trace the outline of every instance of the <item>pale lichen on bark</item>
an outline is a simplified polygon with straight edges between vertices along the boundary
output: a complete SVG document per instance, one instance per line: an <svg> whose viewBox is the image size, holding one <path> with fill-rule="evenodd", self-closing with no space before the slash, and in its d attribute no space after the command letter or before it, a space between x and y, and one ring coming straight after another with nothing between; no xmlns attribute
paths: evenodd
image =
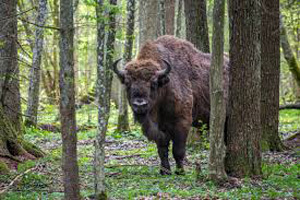
<svg viewBox="0 0 300 200"><path fill-rule="evenodd" d="M39 0L38 15L36 21L37 27L36 25L35 36L35 43L33 49L32 68L31 66L29 77L28 100L27 105L25 125L34 125L34 127L37 123L37 116L39 101L39 96L40 78L41 60L43 48L43 43L44 37L43 39L44 30L43 26L45 25L47 14L47 0Z"/></svg>
<svg viewBox="0 0 300 200"><path fill-rule="evenodd" d="M222 181L226 178L226 174L224 164L225 152L224 135L224 131L226 112L226 105L224 93L223 77L224 65L223 53L224 45L224 20L225 0L214 0L213 23L213 36L212 57L212 61L210 71L210 102L211 106L210 113L210 143L209 166L209 177L214 181Z"/></svg>

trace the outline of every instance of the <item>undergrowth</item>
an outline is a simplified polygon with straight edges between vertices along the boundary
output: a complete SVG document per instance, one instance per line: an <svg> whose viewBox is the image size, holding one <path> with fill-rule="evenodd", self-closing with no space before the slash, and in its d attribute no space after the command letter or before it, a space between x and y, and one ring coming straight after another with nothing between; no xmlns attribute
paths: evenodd
<svg viewBox="0 0 300 200"><path fill-rule="evenodd" d="M131 131L122 133L115 132L117 120L117 110L113 107L107 134L106 155L106 181L108 193L110 199L206 199L300 199L300 152L296 150L280 153L263 153L263 177L259 181L247 178L240 180L238 185L232 186L218 186L206 179L207 167L208 145L195 143L187 147L186 175L180 176L175 175L167 176L159 176L159 161L154 144L149 142L142 136L140 128L136 124L131 124ZM44 158L19 164L17 170L7 175L0 175L0 189L8 184L18 175L29 169L35 169L22 176L21 180L13 186L11 190L4 196L0 196L0 199L10 200L63 199L61 163L61 134L30 128L26 128L25 138L40 146L47 154ZM78 125L88 124L93 128L78 132L78 160L80 172L81 194L86 199L93 194L93 153L94 149L93 142L96 133L97 113L94 106L84 106L77 114ZM280 132L287 134L300 129L300 111L280 111ZM196 181L195 163L199 163L202 170L200 175L204 177L202 181ZM41 118L39 123L55 123L56 117L50 116L44 122ZM174 160L170 158L172 166L174 172ZM56 112L49 110L49 115ZM89 118L85 113L90 112Z"/></svg>

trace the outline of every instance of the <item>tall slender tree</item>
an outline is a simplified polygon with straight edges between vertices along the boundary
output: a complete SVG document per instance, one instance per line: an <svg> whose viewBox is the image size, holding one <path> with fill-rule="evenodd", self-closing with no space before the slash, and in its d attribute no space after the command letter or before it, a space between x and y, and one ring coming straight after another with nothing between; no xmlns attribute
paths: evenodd
<svg viewBox="0 0 300 200"><path fill-rule="evenodd" d="M35 43L33 49L33 53L32 66L30 70L29 79L28 98L26 114L25 125L31 125L36 126L37 122L37 118L39 102L40 77L41 63L42 52L43 50L44 30L43 26L45 25L47 14L47 0L39 0L38 15L36 21L37 26L35 32Z"/></svg>
<svg viewBox="0 0 300 200"><path fill-rule="evenodd" d="M74 33L73 20L73 0L60 0L60 44L59 42L60 49L60 82L59 86L60 90L60 112L62 140L62 158L63 180L65 199L70 200L80 200L79 177L77 158L77 138L76 127L75 104L74 75L74 60L73 55L74 51L73 46Z"/></svg>
<svg viewBox="0 0 300 200"><path fill-rule="evenodd" d="M96 94L97 92L96 98L98 109L98 125L96 138L95 143L95 156L94 160L95 174L95 199L107 199L107 195L105 185L105 176L104 167L105 155L104 148L105 138L107 123L106 118L108 117L106 111L106 102L105 102L107 90L106 89L106 77L104 64L105 36L105 21L104 17L106 17L106 13L103 6L103 0L96 0L97 2L96 8L97 26L97 73Z"/></svg>
<svg viewBox="0 0 300 200"><path fill-rule="evenodd" d="M184 5L186 21L186 38L195 45L195 47L202 51L203 52L210 52L209 43L208 27L207 22L206 4L206 0L184 0Z"/></svg>
<svg viewBox="0 0 300 200"><path fill-rule="evenodd" d="M212 54L212 61L210 71L210 125L210 143L209 166L209 175L212 180L217 181L221 181L226 178L226 175L224 163L225 154L224 133L224 129L226 113L226 108L224 94L223 76L224 68L223 70L224 63L223 59L224 39L224 22L225 4L225 0L214 0L213 21L213 31Z"/></svg>
<svg viewBox="0 0 300 200"><path fill-rule="evenodd" d="M283 150L283 145L279 137L278 129L279 121L279 87L280 65L280 21L279 0L262 0L262 7L261 36L261 115L262 137L262 149L264 150L279 151Z"/></svg>
<svg viewBox="0 0 300 200"><path fill-rule="evenodd" d="M17 156L22 156L22 160L33 159L37 157L43 156L43 153L36 147L24 141L22 136L21 109L19 77L19 72L17 48L17 41L18 37L17 30L17 0L0 0L0 42L0 115L0 158L3 157L12 162L22 162ZM0 161L0 162L3 166L4 162Z"/></svg>
<svg viewBox="0 0 300 200"><path fill-rule="evenodd" d="M140 0L139 3L139 30L140 28L139 35L139 48L141 48L144 43L148 40L153 40L157 38L155 37L158 37L160 32L160 28L158 24L160 18L158 13L159 9L159 0Z"/></svg>
<svg viewBox="0 0 300 200"><path fill-rule="evenodd" d="M109 20L108 33L106 47L107 47L106 52L107 50L106 57L106 61L105 65L106 69L106 79L107 95L106 99L107 103L107 109L108 107L107 113L109 113L110 106L110 102L111 87L113 75L111 69L110 71L110 66L112 66L114 60L115 48L116 28L116 14L118 10L117 4L117 0L110 0L110 9L108 14Z"/></svg>
<svg viewBox="0 0 300 200"><path fill-rule="evenodd" d="M226 141L227 151L225 159L225 169L229 175L239 177L261 175L261 151L260 147L261 133L260 110L261 91L260 82L261 63L260 42L260 0L229 0L230 35L230 52L229 95L228 110L230 111L228 115L226 135Z"/></svg>
<svg viewBox="0 0 300 200"><path fill-rule="evenodd" d="M124 54L123 58L125 62L129 62L130 61L132 57L132 53L134 36L134 28L135 24L134 22L135 18L134 14L135 10L135 0L128 0L127 3L127 21L125 47ZM128 104L126 96L126 91L123 85L120 85L120 92L119 107L118 128L116 128L120 131L125 131L129 130L128 109Z"/></svg>
<svg viewBox="0 0 300 200"><path fill-rule="evenodd" d="M177 10L176 25L176 37L181 37L182 33L181 35L182 29L182 20L183 22L182 18L183 14L182 15L183 0L176 0L178 1L177 6Z"/></svg>
<svg viewBox="0 0 300 200"><path fill-rule="evenodd" d="M96 89L97 97L96 97L98 109L98 125L96 138L95 143L95 156L94 160L95 174L95 199L107 199L107 195L105 185L105 174L104 170L105 154L104 147L110 108L110 92L112 76L110 69L113 61L114 51L115 33L116 35L115 24L116 10L117 0L110 0L110 9L108 13L104 7L103 0L97 0L96 12L97 22L97 78ZM107 36L105 34L105 20L108 16L109 22L109 31ZM105 44L107 49L105 56ZM106 36L107 38L107 42L105 42ZM106 55L106 63L104 58Z"/></svg>
<svg viewBox="0 0 300 200"><path fill-rule="evenodd" d="M299 88L300 86L300 67L297 61L296 57L293 52L292 48L288 39L288 38L284 23L282 17L280 20L280 41L284 56L289 66L289 69L293 76L298 86Z"/></svg>
<svg viewBox="0 0 300 200"><path fill-rule="evenodd" d="M158 8L159 6L158 15L159 17L157 19L157 26L159 27L158 30L158 35L165 35L166 33L166 4L165 0L158 0L158 5L159 3Z"/></svg>
<svg viewBox="0 0 300 200"><path fill-rule="evenodd" d="M174 28L175 22L174 24L175 18L175 0L166 0L165 3L165 11L166 15L165 13L166 18L165 23L166 21L166 34L169 35L174 35Z"/></svg>

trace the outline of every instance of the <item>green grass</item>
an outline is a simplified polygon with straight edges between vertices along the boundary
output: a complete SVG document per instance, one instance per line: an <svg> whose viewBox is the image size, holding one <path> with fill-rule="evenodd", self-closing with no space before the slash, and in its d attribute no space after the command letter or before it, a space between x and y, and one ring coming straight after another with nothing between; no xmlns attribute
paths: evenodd
<svg viewBox="0 0 300 200"><path fill-rule="evenodd" d="M186 175L182 176L173 175L169 176L159 176L159 163L155 144L148 142L142 134L139 127L132 123L130 132L121 133L115 132L117 120L117 110L112 106L112 115L110 119L107 136L108 141L106 149L107 160L106 165L106 182L110 199L138 199L149 197L156 199L167 199L171 198L184 199L198 198L217 199L300 199L300 158L298 153L292 152L264 156L263 163L263 178L259 180L243 179L238 187L219 187L206 179L207 169L208 144L190 145L187 149L187 155L189 163L186 167ZM47 156L37 161L28 161L18 166L18 170L7 175L0 175L0 183L7 185L14 177L28 169L38 166L36 170L28 173L22 177L22 180L0 199L10 200L59 199L63 198L61 163L61 138L60 133L54 133L30 128L26 128L25 138L37 144L46 150ZM96 128L78 132L78 160L81 184L81 195L86 198L93 193L93 154L94 150L93 143L96 133ZM280 133L294 132L299 129L300 119L300 111L280 111ZM94 106L85 106L83 110L79 110L77 116L78 124L84 124L97 125L97 113ZM194 162L201 163L202 168L201 181L196 181L196 175L194 169ZM47 117L43 123L53 123L56 117ZM90 121L83 113L90 112ZM174 160L171 159L172 168L174 173Z"/></svg>
<svg viewBox="0 0 300 200"><path fill-rule="evenodd" d="M281 112L280 110L279 123L279 129L281 133L285 133L299 131L300 129L300 110L282 110Z"/></svg>

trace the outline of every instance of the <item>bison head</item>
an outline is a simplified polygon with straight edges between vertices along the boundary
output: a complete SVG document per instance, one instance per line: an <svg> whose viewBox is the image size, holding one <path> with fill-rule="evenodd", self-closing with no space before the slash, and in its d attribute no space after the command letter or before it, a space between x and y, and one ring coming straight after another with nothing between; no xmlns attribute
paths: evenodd
<svg viewBox="0 0 300 200"><path fill-rule="evenodd" d="M132 108L133 112L137 115L143 115L147 114L150 109L154 106L157 100L157 96L160 88L169 82L169 79L168 75L171 70L171 66L167 61L163 60L161 64L158 63L152 60L138 60L127 63L124 70L121 70L116 67L121 59L118 59L113 65L113 70L117 75L121 82L121 83L125 85L127 91L127 95L129 103Z"/></svg>

